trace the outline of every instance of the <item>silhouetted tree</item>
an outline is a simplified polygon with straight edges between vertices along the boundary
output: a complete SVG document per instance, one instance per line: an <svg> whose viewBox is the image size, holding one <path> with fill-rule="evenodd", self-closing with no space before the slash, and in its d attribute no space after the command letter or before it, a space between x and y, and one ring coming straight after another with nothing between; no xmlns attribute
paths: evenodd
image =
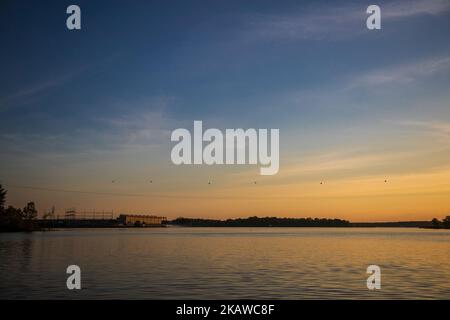
<svg viewBox="0 0 450 320"><path fill-rule="evenodd" d="M4 209L4 205L5 205L7 191L4 189L3 188L1 184L0 185L0 211L1 213Z"/></svg>
<svg viewBox="0 0 450 320"><path fill-rule="evenodd" d="M23 209L22 211L22 215L25 220L32 220L36 218L37 216L37 209L36 211L34 202L29 202Z"/></svg>
<svg viewBox="0 0 450 320"><path fill-rule="evenodd" d="M441 226L441 222L437 219L435 218L434 217L432 221L431 219L431 225L435 228L439 228Z"/></svg>
<svg viewBox="0 0 450 320"><path fill-rule="evenodd" d="M28 231L40 230L37 222L35 219L37 216L37 211L34 202L30 202L22 209L12 207L14 206L9 206L5 209L5 200L7 191L0 186L0 232Z"/></svg>
<svg viewBox="0 0 450 320"><path fill-rule="evenodd" d="M20 209L15 208L11 206L6 207L8 208L2 210L4 211L2 213L0 216L0 231L18 231L22 230L23 226L22 214L22 210Z"/></svg>
<svg viewBox="0 0 450 320"><path fill-rule="evenodd" d="M437 218L433 218L431 222L432 226L432 227L437 228L439 228L441 225L441 220L440 222Z"/></svg>
<svg viewBox="0 0 450 320"><path fill-rule="evenodd" d="M436 228L441 228L450 229L450 216L447 216L441 221L437 219L436 218L432 219L431 223L431 227Z"/></svg>
<svg viewBox="0 0 450 320"><path fill-rule="evenodd" d="M443 220L443 224L445 228L450 228L450 216L448 216Z"/></svg>

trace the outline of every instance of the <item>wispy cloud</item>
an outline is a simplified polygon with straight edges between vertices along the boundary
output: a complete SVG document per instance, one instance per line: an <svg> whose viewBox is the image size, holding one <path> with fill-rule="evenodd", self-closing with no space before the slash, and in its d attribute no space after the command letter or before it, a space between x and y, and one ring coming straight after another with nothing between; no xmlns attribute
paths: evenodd
<svg viewBox="0 0 450 320"><path fill-rule="evenodd" d="M387 4L383 6L383 18L392 19L403 18L418 15L426 14L433 15L437 15L446 12L450 11L450 1L446 0L414 0L412 1L395 1Z"/></svg>
<svg viewBox="0 0 450 320"><path fill-rule="evenodd" d="M0 112L19 106L20 106L35 100L43 94L50 92L54 89L58 88L64 85L85 71L84 67L82 69L53 77L24 87L3 97L0 97Z"/></svg>
<svg viewBox="0 0 450 320"><path fill-rule="evenodd" d="M170 141L170 132L177 124L175 120L169 117L166 110L175 98L169 97L150 97L145 99L139 99L135 101L124 103L118 101L105 104L112 110L110 114L100 116L92 114L86 123L82 122L75 125L62 125L54 130L37 133L33 132L13 131L6 133L0 133L0 141L4 147L0 152L1 155L9 153L20 154L24 153L57 156L67 155L71 157L75 154L97 154L119 152L126 150L160 146ZM50 116L45 120L49 123L56 120Z"/></svg>
<svg viewBox="0 0 450 320"><path fill-rule="evenodd" d="M404 120L395 122L399 125L410 127L419 128L435 134L449 138L450 138L450 122L436 121L427 121L407 120Z"/></svg>
<svg viewBox="0 0 450 320"><path fill-rule="evenodd" d="M283 14L262 14L246 16L247 34L247 38L272 40L279 39L319 39L324 38L343 39L368 32L365 26L367 15L366 11L367 5L357 4L348 4L343 6L338 7L334 5L330 6L317 6ZM412 1L395 1L384 4L380 4L382 12L382 21L396 20L403 19L420 15L438 15L450 11L450 2L446 0L414 0Z"/></svg>
<svg viewBox="0 0 450 320"><path fill-rule="evenodd" d="M43 95L51 93L55 90L62 87L84 75L90 71L101 65L106 65L114 61L119 55L114 54L97 63L87 64L76 67L73 67L69 70L62 71L51 75L45 73L44 77L31 83L21 83L22 87L16 90L16 91L0 97L0 112L6 111L6 110L24 105L28 103L34 102L42 97Z"/></svg>
<svg viewBox="0 0 450 320"><path fill-rule="evenodd" d="M450 56L446 56L442 57L435 57L398 66L386 67L372 71L356 76L348 85L347 89L351 89L359 87L367 87L395 84L404 84L413 82L421 78L428 77L440 73L447 72L450 68Z"/></svg>
<svg viewBox="0 0 450 320"><path fill-rule="evenodd" d="M54 88L56 88L68 81L69 77L65 76L64 77L53 79L35 84L25 88L19 90L11 94L0 98L0 112L5 111L15 106L22 105L28 102L33 100L38 95Z"/></svg>
<svg viewBox="0 0 450 320"><path fill-rule="evenodd" d="M170 121L165 116L163 111L150 111L133 115L124 115L117 117L105 118L100 120L100 122L107 126L110 137L110 140L118 142L123 145L141 145L148 146L156 144L160 144L170 139Z"/></svg>
<svg viewBox="0 0 450 320"><path fill-rule="evenodd" d="M317 11L312 11L286 14L282 15L262 14L256 15L249 17L247 22L248 28L248 36L258 39L305 39L314 37L339 36L337 35L346 36L345 32L350 26L358 22L358 18L364 19L364 12L359 12L352 10L347 10L344 8L336 8L332 11L325 8L325 12Z"/></svg>

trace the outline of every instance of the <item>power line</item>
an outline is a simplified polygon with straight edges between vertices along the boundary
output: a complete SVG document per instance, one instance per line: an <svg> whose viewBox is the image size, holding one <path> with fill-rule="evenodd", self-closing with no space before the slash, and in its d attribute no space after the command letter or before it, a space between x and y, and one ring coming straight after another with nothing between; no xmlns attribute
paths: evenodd
<svg viewBox="0 0 450 320"><path fill-rule="evenodd" d="M30 186L12 185L8 185L9 188L22 189L41 191L53 192L70 193L87 194L92 195L111 196L134 197L158 198L181 199L259 199L263 200L268 198L263 196L259 197L255 196L249 197L222 196L209 196L179 195L157 194L148 194L126 193L102 192L91 191L77 190L61 189L57 188L37 187Z"/></svg>
<svg viewBox="0 0 450 320"><path fill-rule="evenodd" d="M408 196L420 195L425 196L443 195L448 196L450 193L445 191L441 192L407 192L396 194L389 193L375 194L362 194L340 195L330 195L318 196L304 195L280 196L269 195L259 196L223 196L207 195L203 196L189 195L150 194L126 193L102 192L64 189L16 185L8 185L9 188L24 189L39 191L70 193L86 194L90 195L109 196L134 197L156 198L179 199L203 199L232 200L240 199L243 200L280 200L318 198L334 199L351 198L374 198L385 197Z"/></svg>

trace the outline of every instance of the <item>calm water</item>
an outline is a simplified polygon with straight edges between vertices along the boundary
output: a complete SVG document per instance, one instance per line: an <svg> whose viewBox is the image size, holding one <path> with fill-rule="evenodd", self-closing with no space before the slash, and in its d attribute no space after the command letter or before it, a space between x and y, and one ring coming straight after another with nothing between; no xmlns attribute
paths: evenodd
<svg viewBox="0 0 450 320"><path fill-rule="evenodd" d="M0 299L33 298L156 299L255 299L307 299L311 298L330 299L338 298L365 299L369 298L384 299L433 298L450 299L450 231L443 230L397 229L243 228L164 228L160 229L124 229L66 230L25 234L0 234ZM379 265L382 270L382 290L370 292L366 287L366 267L371 264ZM66 267L71 264L80 265L82 272L82 290L66 290Z"/></svg>

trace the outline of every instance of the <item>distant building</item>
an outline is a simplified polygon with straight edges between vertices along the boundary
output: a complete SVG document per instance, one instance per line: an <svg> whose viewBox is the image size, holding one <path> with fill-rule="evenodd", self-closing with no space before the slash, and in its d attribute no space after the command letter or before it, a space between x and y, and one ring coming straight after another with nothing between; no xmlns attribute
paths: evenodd
<svg viewBox="0 0 450 320"><path fill-rule="evenodd" d="M65 209L65 214L63 218L63 219L70 220L112 220L114 219L114 215L113 211L77 211L75 208ZM61 217L57 216L56 218L58 219ZM52 209L53 211L54 212L54 209ZM54 213L53 214L54 217Z"/></svg>
<svg viewBox="0 0 450 320"><path fill-rule="evenodd" d="M127 214L121 214L118 219L119 224L123 225L136 226L161 226L163 223L163 221L166 221L166 217L155 216L151 215L147 215Z"/></svg>

